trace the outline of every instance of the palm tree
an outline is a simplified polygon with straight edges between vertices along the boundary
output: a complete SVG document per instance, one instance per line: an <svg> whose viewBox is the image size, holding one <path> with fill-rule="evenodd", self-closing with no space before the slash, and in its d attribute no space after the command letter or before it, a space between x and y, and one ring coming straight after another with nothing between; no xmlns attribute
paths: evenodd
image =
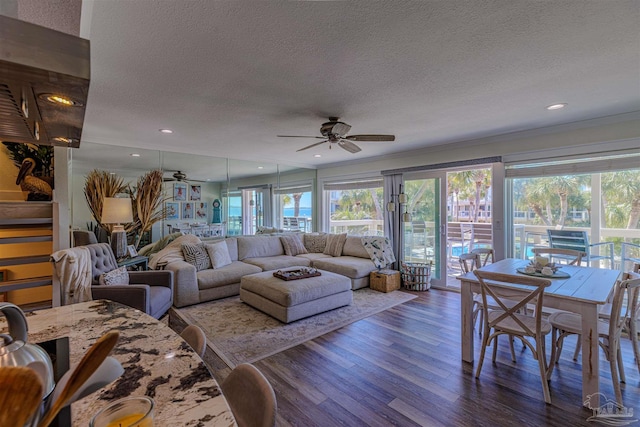
<svg viewBox="0 0 640 427"><path fill-rule="evenodd" d="M612 173L602 174L602 193L607 196L608 203L622 207L622 210L629 212L625 226L626 229L637 229L640 225L640 171L635 170L629 171L620 171Z"/></svg>

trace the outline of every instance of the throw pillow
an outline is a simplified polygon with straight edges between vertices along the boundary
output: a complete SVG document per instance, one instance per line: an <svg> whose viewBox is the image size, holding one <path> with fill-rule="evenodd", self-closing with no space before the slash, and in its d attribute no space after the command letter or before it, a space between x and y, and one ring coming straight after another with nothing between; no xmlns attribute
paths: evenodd
<svg viewBox="0 0 640 427"><path fill-rule="evenodd" d="M285 251L285 254L291 256L295 256L299 254L304 254L308 253L300 237L300 235L296 234L287 234L280 237L281 242Z"/></svg>
<svg viewBox="0 0 640 427"><path fill-rule="evenodd" d="M326 234L304 234L304 245L308 252L309 253L323 253L325 249L327 236Z"/></svg>
<svg viewBox="0 0 640 427"><path fill-rule="evenodd" d="M214 269L223 267L232 263L232 260L228 248L227 244L224 240L213 244L206 244L206 249L208 254L211 261L212 267Z"/></svg>
<svg viewBox="0 0 640 427"><path fill-rule="evenodd" d="M201 243L201 240L195 235L188 234L177 237L174 241L170 243L163 249L150 258L149 263L149 269L155 270L159 264L169 264L176 261L184 261L183 252L181 248L182 244L196 244Z"/></svg>
<svg viewBox="0 0 640 427"><path fill-rule="evenodd" d="M211 268L211 261L208 254L205 243L200 243L198 244L182 244L182 250L185 261L195 266L197 271L199 271Z"/></svg>
<svg viewBox="0 0 640 427"><path fill-rule="evenodd" d="M99 278L99 284L108 286L111 285L129 285L129 275L127 270L124 266L103 274Z"/></svg>
<svg viewBox="0 0 640 427"><path fill-rule="evenodd" d="M341 234L329 234L327 237L326 245L323 253L329 255L336 257L341 256L344 245L346 241L347 233Z"/></svg>

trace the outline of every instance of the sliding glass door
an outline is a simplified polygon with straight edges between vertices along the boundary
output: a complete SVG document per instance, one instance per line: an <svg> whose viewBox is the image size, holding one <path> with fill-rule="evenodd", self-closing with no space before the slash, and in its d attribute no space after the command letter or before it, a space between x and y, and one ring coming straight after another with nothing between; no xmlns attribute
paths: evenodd
<svg viewBox="0 0 640 427"><path fill-rule="evenodd" d="M441 188L445 180L444 173L432 174L405 178L404 185L404 190L408 200L404 207L403 216L406 221L401 222L404 235L404 254L403 258L404 262L425 263L433 263L431 285L435 287L446 287L446 258L444 249L446 245L442 245L443 230L442 223L443 214L442 209L443 204L442 197L444 193Z"/></svg>

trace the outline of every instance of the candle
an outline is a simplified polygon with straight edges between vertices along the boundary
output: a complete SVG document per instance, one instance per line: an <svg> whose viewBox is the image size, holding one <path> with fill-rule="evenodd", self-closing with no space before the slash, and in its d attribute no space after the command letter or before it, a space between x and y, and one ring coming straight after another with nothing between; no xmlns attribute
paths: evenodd
<svg viewBox="0 0 640 427"><path fill-rule="evenodd" d="M549 261L550 260L546 257L538 256L535 257L535 262L539 264L543 267L547 265Z"/></svg>
<svg viewBox="0 0 640 427"><path fill-rule="evenodd" d="M133 413L135 414L126 415L120 419L109 422L105 427L152 427L152 420L145 417L145 414L141 413Z"/></svg>
<svg viewBox="0 0 640 427"><path fill-rule="evenodd" d="M153 415L154 403L152 399L147 397L130 397L118 400L112 403L98 412L93 418L90 423L90 427L153 427Z"/></svg>

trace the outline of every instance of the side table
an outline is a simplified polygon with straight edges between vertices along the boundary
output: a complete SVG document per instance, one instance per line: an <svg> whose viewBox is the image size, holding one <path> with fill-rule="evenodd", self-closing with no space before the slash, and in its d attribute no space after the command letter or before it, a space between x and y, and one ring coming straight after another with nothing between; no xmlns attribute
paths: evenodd
<svg viewBox="0 0 640 427"><path fill-rule="evenodd" d="M135 257L125 258L117 261L118 268L124 266L128 269L126 270L144 271L148 269L148 257L144 256L137 256Z"/></svg>

